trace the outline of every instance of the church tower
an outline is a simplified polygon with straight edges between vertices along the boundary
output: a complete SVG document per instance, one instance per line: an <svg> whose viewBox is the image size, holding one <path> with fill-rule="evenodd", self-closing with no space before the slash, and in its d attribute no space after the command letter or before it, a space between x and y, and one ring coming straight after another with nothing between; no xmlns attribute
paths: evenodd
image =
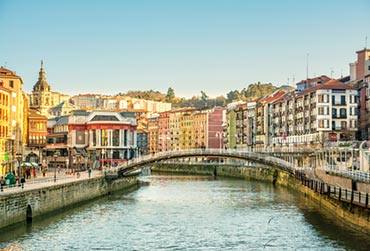
<svg viewBox="0 0 370 251"><path fill-rule="evenodd" d="M54 101L53 94L51 90L50 86L46 80L45 73L43 66L43 61L41 61L41 67L40 69L38 81L36 83L33 88L32 94L30 96L30 108L39 111L41 115L43 115L49 117L49 113L48 112L50 108L55 106Z"/></svg>

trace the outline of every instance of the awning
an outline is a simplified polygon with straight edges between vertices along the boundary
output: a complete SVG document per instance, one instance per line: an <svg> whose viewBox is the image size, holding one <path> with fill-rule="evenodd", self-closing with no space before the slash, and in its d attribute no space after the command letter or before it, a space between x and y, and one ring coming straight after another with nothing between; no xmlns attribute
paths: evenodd
<svg viewBox="0 0 370 251"><path fill-rule="evenodd" d="M20 165L23 167L33 167L33 165L29 162L24 162Z"/></svg>
<svg viewBox="0 0 370 251"><path fill-rule="evenodd" d="M34 162L30 162L33 167L38 167L38 164Z"/></svg>

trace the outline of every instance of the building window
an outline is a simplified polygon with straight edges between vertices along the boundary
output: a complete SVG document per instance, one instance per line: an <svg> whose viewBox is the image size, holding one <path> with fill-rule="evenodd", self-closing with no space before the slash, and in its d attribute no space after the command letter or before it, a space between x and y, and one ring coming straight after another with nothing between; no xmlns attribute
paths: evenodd
<svg viewBox="0 0 370 251"><path fill-rule="evenodd" d="M333 108L332 109L332 118L336 118L337 116L337 109Z"/></svg>
<svg viewBox="0 0 370 251"><path fill-rule="evenodd" d="M113 146L119 146L119 138L120 140L119 135L119 130L113 130L113 135L112 139L113 143Z"/></svg>
<svg viewBox="0 0 370 251"><path fill-rule="evenodd" d="M96 130L93 130L92 133L92 142L93 146L96 146L97 144L97 139Z"/></svg>
<svg viewBox="0 0 370 251"><path fill-rule="evenodd" d="M108 146L108 130L101 130L101 146Z"/></svg>
<svg viewBox="0 0 370 251"><path fill-rule="evenodd" d="M14 88L14 81L12 80L10 80L9 83L10 88Z"/></svg>
<svg viewBox="0 0 370 251"><path fill-rule="evenodd" d="M346 109L345 108L341 108L340 111L340 117L342 118L346 118Z"/></svg>

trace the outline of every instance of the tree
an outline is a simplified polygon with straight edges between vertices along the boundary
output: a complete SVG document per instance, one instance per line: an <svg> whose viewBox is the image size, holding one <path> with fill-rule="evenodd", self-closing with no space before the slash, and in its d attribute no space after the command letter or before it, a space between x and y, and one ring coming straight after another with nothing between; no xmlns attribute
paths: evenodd
<svg viewBox="0 0 370 251"><path fill-rule="evenodd" d="M239 100L240 96L240 95L239 91L235 90L233 91L229 91L231 92L227 93L227 97L226 102L229 103L233 102L234 101Z"/></svg>
<svg viewBox="0 0 370 251"><path fill-rule="evenodd" d="M207 103L209 99L208 95L203 91L201 91L201 100L203 101L204 105L204 107L207 107L208 106Z"/></svg>
<svg viewBox="0 0 370 251"><path fill-rule="evenodd" d="M167 91L166 97L166 101L169 102L173 102L176 96L175 95L174 89L171 87L169 87Z"/></svg>

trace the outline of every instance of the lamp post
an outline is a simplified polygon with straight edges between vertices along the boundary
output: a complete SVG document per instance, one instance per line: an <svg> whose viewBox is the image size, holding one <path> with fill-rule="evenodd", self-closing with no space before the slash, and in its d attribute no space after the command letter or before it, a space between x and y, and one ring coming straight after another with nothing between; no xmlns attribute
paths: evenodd
<svg viewBox="0 0 370 251"><path fill-rule="evenodd" d="M18 167L17 171L18 177L18 183L19 185L20 175L20 167L22 160L22 153L16 153L16 158L18 162Z"/></svg>
<svg viewBox="0 0 370 251"><path fill-rule="evenodd" d="M77 168L79 172L81 169L81 163L80 165L81 161L81 155L80 154L76 154L76 156L78 163L77 161L78 165L78 168Z"/></svg>
<svg viewBox="0 0 370 251"><path fill-rule="evenodd" d="M3 160L1 164L2 166L2 171L1 176L5 176L4 172L5 173L4 171L4 167L6 163L5 163Z"/></svg>
<svg viewBox="0 0 370 251"><path fill-rule="evenodd" d="M104 164L105 154L105 150L103 149L101 150L102 158L101 156L102 160L102 171L104 168Z"/></svg>
<svg viewBox="0 0 370 251"><path fill-rule="evenodd" d="M60 155L59 151L55 151L53 155L54 159L54 182L56 182L56 163L57 159Z"/></svg>

